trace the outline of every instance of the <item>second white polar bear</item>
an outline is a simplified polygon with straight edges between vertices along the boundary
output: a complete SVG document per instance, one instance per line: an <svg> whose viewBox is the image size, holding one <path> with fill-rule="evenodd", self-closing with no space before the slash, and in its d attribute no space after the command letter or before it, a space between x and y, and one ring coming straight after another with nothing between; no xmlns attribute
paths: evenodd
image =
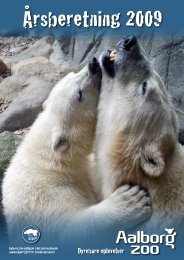
<svg viewBox="0 0 184 260"><path fill-rule="evenodd" d="M98 173L101 179L102 197L106 198L117 189L120 185L132 182L134 184L140 185L148 189L152 199L153 213L145 226L147 231L164 232L165 228L177 228L177 231L184 229L184 149L178 142L178 122L174 107L166 88L158 74L152 69L137 40L133 35L120 41L116 48L116 54L112 55L110 51L104 52L101 58L103 73L102 84L102 88L99 105L99 116L97 126L97 137L96 156ZM111 60L115 58L114 62Z"/></svg>
<svg viewBox="0 0 184 260"><path fill-rule="evenodd" d="M3 205L9 233L15 244L20 237L20 233L23 228L28 225L35 225L39 227L42 233L42 238L48 237L53 232L55 241L61 235L65 237L78 230L80 234L89 232L90 234L96 233L100 230L106 230L120 224L126 228L140 223L150 216L150 211L149 200L144 191L138 191L138 187L131 188L127 185L119 189L106 199L100 203L96 201L89 175L90 167L88 156L92 151L96 125L97 113L97 108L101 75L100 67L95 57L92 62L78 73L71 73L60 81L54 88L44 106L45 108L34 123L29 132L20 146L5 174L3 185ZM140 200L139 204L136 203Z"/></svg>

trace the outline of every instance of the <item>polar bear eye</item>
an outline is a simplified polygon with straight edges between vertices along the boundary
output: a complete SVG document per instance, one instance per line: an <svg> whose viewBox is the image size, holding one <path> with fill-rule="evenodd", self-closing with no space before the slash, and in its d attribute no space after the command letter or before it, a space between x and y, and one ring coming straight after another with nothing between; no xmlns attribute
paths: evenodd
<svg viewBox="0 0 184 260"><path fill-rule="evenodd" d="M78 93L78 100L81 101L82 101L83 97L83 94L81 90L79 90Z"/></svg>
<svg viewBox="0 0 184 260"><path fill-rule="evenodd" d="M147 88L147 82L145 80L142 85L142 95L145 95Z"/></svg>

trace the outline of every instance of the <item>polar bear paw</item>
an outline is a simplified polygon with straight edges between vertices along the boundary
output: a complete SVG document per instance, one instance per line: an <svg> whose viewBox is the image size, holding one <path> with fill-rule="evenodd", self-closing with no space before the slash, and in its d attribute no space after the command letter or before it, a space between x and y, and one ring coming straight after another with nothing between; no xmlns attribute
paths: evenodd
<svg viewBox="0 0 184 260"><path fill-rule="evenodd" d="M151 217L152 212L151 205L151 200L146 190L145 190L139 186L125 185L116 190L115 192L111 194L109 198L107 198L108 206L110 213L114 216L112 217L126 228L132 228L140 224L146 220L150 217Z"/></svg>

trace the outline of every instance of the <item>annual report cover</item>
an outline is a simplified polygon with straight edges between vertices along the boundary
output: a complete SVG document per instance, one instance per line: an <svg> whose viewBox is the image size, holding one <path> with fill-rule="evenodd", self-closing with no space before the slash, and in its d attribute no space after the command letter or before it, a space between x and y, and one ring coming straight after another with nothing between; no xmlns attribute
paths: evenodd
<svg viewBox="0 0 184 260"><path fill-rule="evenodd" d="M100 259L105 257L109 259L135 259L156 257L155 259L181 259L184 234L184 49L183 5L182 1L140 0L89 1L81 0L41 0L3 0L0 9L0 241L0 256L4 259Z"/></svg>

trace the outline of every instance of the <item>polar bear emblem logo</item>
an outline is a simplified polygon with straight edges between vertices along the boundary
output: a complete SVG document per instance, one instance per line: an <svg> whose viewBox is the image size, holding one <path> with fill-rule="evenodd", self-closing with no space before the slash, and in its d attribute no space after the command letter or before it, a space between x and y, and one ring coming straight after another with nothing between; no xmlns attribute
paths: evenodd
<svg viewBox="0 0 184 260"><path fill-rule="evenodd" d="M30 243L36 243L40 238L40 229L39 231L38 227L31 225L30 226L26 226L22 231L22 237L25 242Z"/></svg>

